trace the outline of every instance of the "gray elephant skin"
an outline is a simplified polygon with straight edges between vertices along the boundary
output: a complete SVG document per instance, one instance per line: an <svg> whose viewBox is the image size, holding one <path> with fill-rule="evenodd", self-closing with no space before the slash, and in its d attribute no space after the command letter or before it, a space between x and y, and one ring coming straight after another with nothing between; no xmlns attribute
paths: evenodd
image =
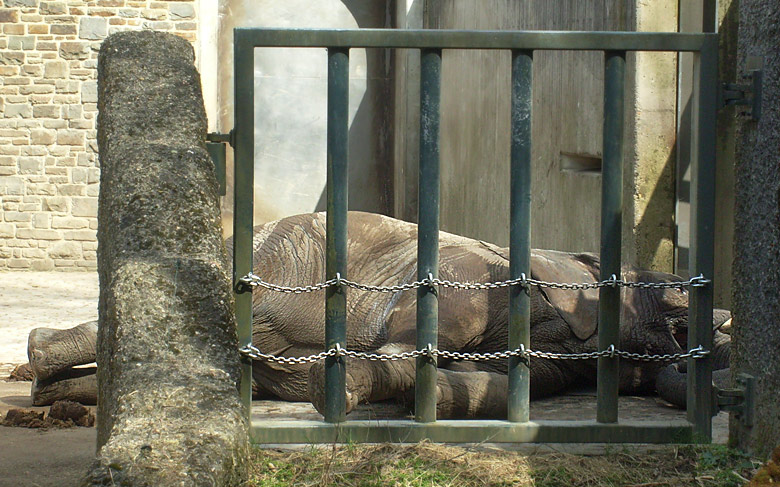
<svg viewBox="0 0 780 487"><path fill-rule="evenodd" d="M312 285L325 280L325 213L297 215L256 227L253 242L254 273L266 282L288 286ZM394 285L416 281L417 225L375 214L350 211L348 222L348 280L374 285ZM258 287L253 290L253 344L263 352L285 357L300 357L322 352L325 342L325 290L303 294L278 293ZM40 406L61 398L93 403L97 393L94 377L73 366L94 361L95 322L67 330L38 330L31 333L29 351L32 369L39 374L33 388L33 401ZM509 289L463 290L439 287L439 350L487 353L507 350ZM621 290L620 350L642 354L675 354L687 343L688 298L686 289L625 289ZM549 289L532 286L530 290L531 316L531 350L558 353L597 352L598 290ZM416 291L381 293L347 289L347 349L366 352L395 353L416 350ZM454 361L438 358L437 411L438 418L506 417L507 365L505 360L478 362ZM441 232L439 279L464 282L495 282L509 279L508 250L488 243ZM415 375L414 360L383 362L348 359L346 400L348 412L358 404L413 396ZM319 411L324 411L324 361L310 365L254 361L253 386L255 397L312 402ZM619 390L626 395L658 392L671 403L685 407L685 369L678 364L620 359ZM533 399L561 392L573 385L595 383L597 360L556 360L531 358L530 390ZM594 254L532 250L531 277L550 282L593 282L599 280L599 259ZM717 377L728 377L730 338L717 329L731 317L728 311L715 309L713 362ZM673 282L682 280L671 274L623 269L623 277L629 281Z"/></svg>

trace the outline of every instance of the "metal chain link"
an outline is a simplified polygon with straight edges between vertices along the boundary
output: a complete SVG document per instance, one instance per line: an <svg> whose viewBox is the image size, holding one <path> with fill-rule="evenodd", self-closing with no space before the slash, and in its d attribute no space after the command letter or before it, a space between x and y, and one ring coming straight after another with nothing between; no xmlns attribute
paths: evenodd
<svg viewBox="0 0 780 487"><path fill-rule="evenodd" d="M701 275L683 281L658 283L644 282L631 282L619 279L613 274L610 279L588 283L560 283L544 281L526 277L524 273L519 278L502 281L483 283L460 282L433 278L431 273L427 279L403 284L387 286L381 286L362 284L342 278L337 273L337 277L317 284L297 287L291 287L274 284L263 281L260 277L250 272L238 280L239 284L252 288L259 287L273 291L284 293L298 294L314 292L334 286L345 286L363 291L392 293L410 290L425 286L439 286L457 289L474 290L488 290L519 285L526 288L532 285L545 288L576 290L593 289L605 287L616 287L658 289L696 287L702 287L712 282Z"/></svg>
<svg viewBox="0 0 780 487"><path fill-rule="evenodd" d="M300 364L313 363L328 357L349 357L361 360L376 361L390 361L405 360L423 356L465 361L483 361L505 359L512 357L518 357L527 361L532 357L556 360L583 360L596 359L602 357L620 357L632 360L647 362L674 362L687 358L701 359L709 355L709 351L700 346L685 352L670 354L641 354L618 350L612 345L605 350L601 351L582 353L555 353L531 350L527 350L522 346L514 350L486 353L477 353L455 352L435 349L429 344L426 349L388 354L355 351L344 349L337 344L335 348L312 355L301 357L283 357L263 353L252 345L248 345L238 350L243 356L256 360L262 360L285 364Z"/></svg>

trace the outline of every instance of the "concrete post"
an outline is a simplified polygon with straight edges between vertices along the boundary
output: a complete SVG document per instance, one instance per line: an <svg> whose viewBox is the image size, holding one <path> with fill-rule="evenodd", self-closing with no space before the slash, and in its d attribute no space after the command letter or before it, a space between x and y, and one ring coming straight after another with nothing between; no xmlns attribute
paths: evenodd
<svg viewBox="0 0 780 487"><path fill-rule="evenodd" d="M780 288L780 164L777 157L780 144L780 105L776 102L780 96L780 11L775 0L754 0L739 3L739 29L738 52L741 74L748 74L747 65L763 59L763 108L760 121L743 120L738 134L735 174L735 226L733 318L734 322L732 370L735 374L743 372L757 376L755 422L751 429L732 418L730 425L730 442L735 446L766 458L780 440L780 334L780 300L777 293Z"/></svg>
<svg viewBox="0 0 780 487"><path fill-rule="evenodd" d="M239 361L228 262L221 235L219 205L213 166L204 148L206 119L192 47L181 38L157 32L124 32L109 37L102 45L99 57L99 113L98 138L101 167L101 184L99 200L98 261L100 284L98 350L98 457L87 477L86 485L243 485L247 475L248 438L245 416L238 397Z"/></svg>

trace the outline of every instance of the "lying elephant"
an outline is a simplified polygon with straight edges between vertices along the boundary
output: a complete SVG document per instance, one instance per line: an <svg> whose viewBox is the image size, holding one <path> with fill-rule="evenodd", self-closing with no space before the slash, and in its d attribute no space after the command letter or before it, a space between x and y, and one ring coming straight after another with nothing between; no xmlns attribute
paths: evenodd
<svg viewBox="0 0 780 487"><path fill-rule="evenodd" d="M325 280L325 214L296 215L255 228L254 246L254 272L266 282L300 287ZM350 212L348 230L348 269L345 278L364 284L389 285L416 281L416 225L374 214ZM253 343L262 351L288 357L305 356L324 350L324 291L306 294L282 294L257 287L253 296ZM476 291L445 288L439 288L439 350L467 352L495 352L507 349L508 293L506 288ZM531 349L562 354L597 351L598 290L567 290L531 287ZM620 349L641 354L670 354L682 351L678 341L685 346L688 308L687 290L673 289L636 289L622 289ZM347 296L347 349L395 353L415 350L416 292L377 293L349 289ZM478 362L447 361L439 358L438 390L438 417L506 417L506 361ZM495 245L441 232L439 278L452 281L489 282L509 279L508 251ZM414 360L382 362L349 360L347 367L347 411L360 403L403 397L414 387ZM311 400L320 412L324 406L324 363L300 366L256 361L252 370L258 393L295 401ZM596 360L573 361L531 358L531 397L536 398L560 392L569 386L596 380ZM599 279L599 261L595 255L538 250L532 251L531 274L536 279L559 282L593 282ZM668 363L620 360L620 392L625 393L653 392L658 374ZM680 281L678 276L655 272L626 270L623 278L636 281L663 282ZM729 337L715 329L715 368L728 367ZM715 326L731 318L728 311L715 310Z"/></svg>
<svg viewBox="0 0 780 487"><path fill-rule="evenodd" d="M325 214L298 215L256 227L253 245L254 273L267 282L289 286L305 286L325 280ZM348 232L349 265L346 278L363 284L388 285L407 283L416 280L416 225L374 214L350 212ZM324 290L306 294L284 294L258 288L253 291L253 344L263 352L286 357L308 356L324 350ZM508 289L474 290L439 288L439 349L463 352L495 352L507 349ZM580 353L597 351L598 290L568 290L531 287L531 350L559 353ZM641 354L673 354L681 351L686 339L688 299L686 289L622 289L620 349ZM347 293L347 349L394 353L415 350L416 292L375 293L350 289ZM507 379L505 361L469 362L438 359L438 417L506 417ZM508 251L494 245L441 232L439 278L452 281L489 282L509 279ZM414 389L414 360L379 362L349 359L347 367L347 410L361 403L403 397ZM255 361L252 369L256 395L295 401L310 401L322 412L324 399L324 364L288 364ZM572 385L596 381L596 360L559 360L531 358L531 397L536 398L558 393ZM531 276L539 280L559 282L594 282L600 276L597 256L544 250L532 251ZM654 391L659 373L670 364L620 359L620 392L643 393ZM716 328L731 317L728 311L718 309L714 314L714 367L727 368L730 340ZM651 282L679 282L676 276L656 272L625 270L624 279ZM665 373L668 383L658 385L660 390L680 390L684 375Z"/></svg>

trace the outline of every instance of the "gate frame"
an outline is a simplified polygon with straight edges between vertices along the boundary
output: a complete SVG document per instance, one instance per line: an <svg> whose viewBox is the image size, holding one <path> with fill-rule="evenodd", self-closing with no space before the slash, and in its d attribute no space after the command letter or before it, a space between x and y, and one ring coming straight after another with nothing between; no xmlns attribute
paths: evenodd
<svg viewBox="0 0 780 487"><path fill-rule="evenodd" d="M512 51L510 279L530 274L530 182L532 59L534 50L588 50L605 52L605 77L601 244L602 280L620 274L625 56L628 51L694 52L694 80L691 158L692 181L690 274L707 276L709 284L690 288L688 348L712 349L715 154L718 74L718 34L607 32L401 30L379 29L333 30L235 28L234 33L235 141L234 246L234 284L252 271L254 154L254 49L262 47L311 47L328 49L328 152L326 279L346 276L348 82L349 48L421 48L421 128L420 187L436 191L421 191L419 212L418 279L438 276L438 135L441 49L499 49ZM251 421L251 361L243 356L240 392L250 423L250 437L253 443L366 442L415 442L426 438L436 442L516 442L683 443L710 442L713 410L712 358L688 359L687 420L661 421L617 421L618 358L601 357L598 364L596 420L573 421L528 421L529 368L517 358L509 363L508 420L435 420L435 363L427 357L418 357L415 420L346 421L344 411L344 359L335 357L326 358L326 421ZM510 290L509 349L530 345L530 304L518 285ZM345 342L346 292L337 286L326 291L326 350ZM600 289L599 312L599 351L618 341L619 287ZM418 343L436 345L437 296L430 288L418 289ZM252 295L237 288L236 302L239 348L252 344Z"/></svg>

